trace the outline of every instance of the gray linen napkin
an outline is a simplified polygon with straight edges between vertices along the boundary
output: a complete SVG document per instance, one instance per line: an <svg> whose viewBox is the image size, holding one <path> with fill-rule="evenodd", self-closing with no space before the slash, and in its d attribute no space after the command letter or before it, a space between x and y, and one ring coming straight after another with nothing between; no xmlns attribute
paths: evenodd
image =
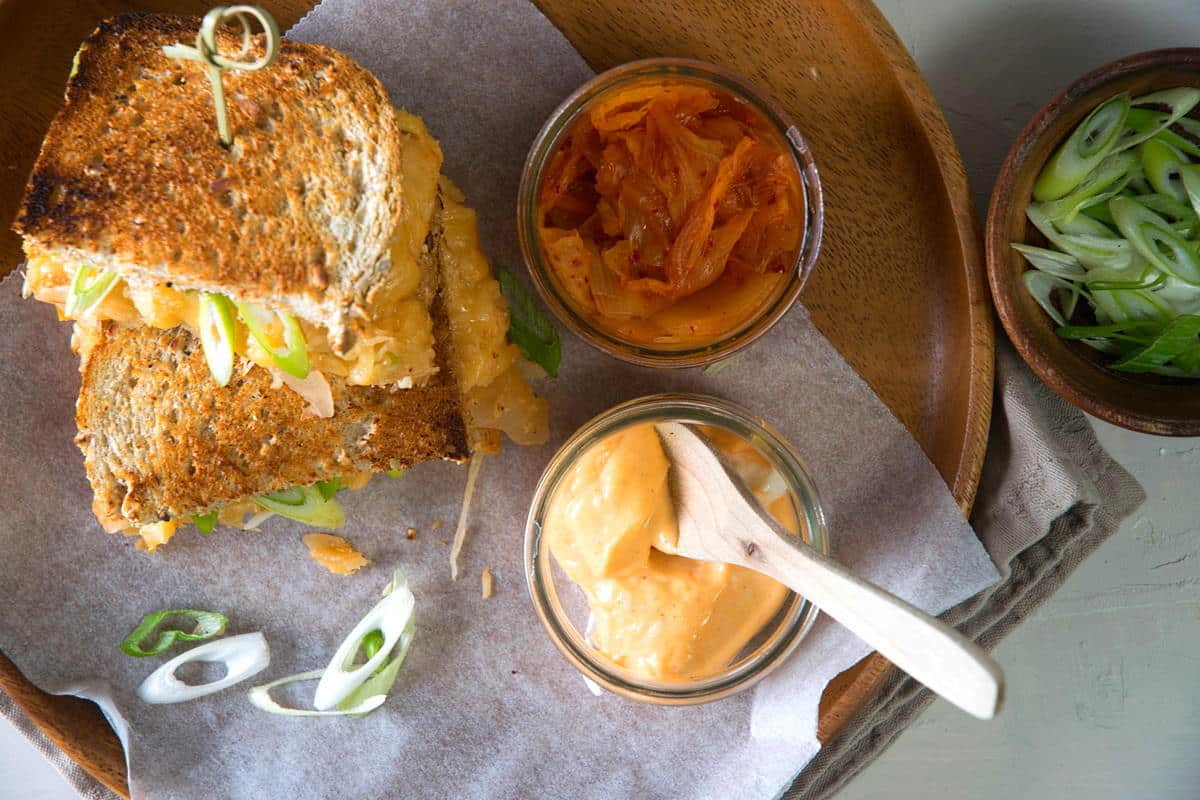
<svg viewBox="0 0 1200 800"><path fill-rule="evenodd" d="M1085 415L1052 393L1019 359L1007 341L1002 337L997 351L994 408L987 456L971 523L1003 575L1001 583L941 615L989 651L1059 589L1075 568L1119 528L1121 522L1141 505L1147 496L1141 486L1101 448ZM836 740L825 745L783 795L788 800L819 800L832 796L877 757L932 703L935 695L898 669L861 713L850 722Z"/></svg>
<svg viewBox="0 0 1200 800"><path fill-rule="evenodd" d="M1050 597L1085 558L1118 529L1120 522L1144 502L1145 494L1136 481L1101 448L1085 416L1044 387L1021 362L1004 339L997 352L995 401L988 453L972 520L975 529L1005 578L998 585L946 612L944 618L990 649ZM795 780L784 796L790 800L817 800L831 796L882 753L933 700L933 694L898 670L836 740L826 745ZM0 692L0 715L11 721L87 800L113 800L116 796L97 782L45 737L7 696Z"/></svg>

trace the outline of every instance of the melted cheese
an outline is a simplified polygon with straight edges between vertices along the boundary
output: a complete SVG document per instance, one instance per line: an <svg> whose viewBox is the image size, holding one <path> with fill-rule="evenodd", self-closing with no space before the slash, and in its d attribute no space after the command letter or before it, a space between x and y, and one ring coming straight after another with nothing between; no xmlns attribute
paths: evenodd
<svg viewBox="0 0 1200 800"><path fill-rule="evenodd" d="M507 340L509 321L507 305L479 243L475 212L463 203L463 195L449 180L442 177L443 236L441 288L450 329L451 345L450 365L463 396L464 410L472 429L472 449L490 452L498 448L498 440L488 436L488 431L501 430L517 443L524 445L544 443L548 438L548 403L536 396L525 377L519 350Z"/></svg>

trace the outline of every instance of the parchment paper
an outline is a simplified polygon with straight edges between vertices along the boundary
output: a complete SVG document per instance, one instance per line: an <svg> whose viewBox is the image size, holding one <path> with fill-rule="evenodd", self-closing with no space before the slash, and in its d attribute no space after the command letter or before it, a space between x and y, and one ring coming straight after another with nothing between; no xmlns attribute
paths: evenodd
<svg viewBox="0 0 1200 800"><path fill-rule="evenodd" d="M528 599L520 566L522 528L533 486L555 445L586 419L619 401L658 390L699 390L738 401L772 421L797 446L817 478L828 512L836 556L859 572L929 611L940 612L995 582L997 574L937 473L913 440L797 307L773 332L718 375L659 372L623 366L566 336L561 376L540 386L552 402L553 442L542 448L507 450L484 464L460 581L449 582L447 556L466 470L443 464L422 465L399 480L381 478L347 500L346 536L375 562L354 577L332 576L307 558L300 525L273 519L257 534L222 530L208 538L188 529L153 558L134 550L129 540L103 534L90 514L90 492L72 435L77 363L68 351L69 331L46 305L20 300L17 277L0 285L0 459L5 479L0 502L0 647L32 681L49 691L87 696L100 702L126 746L135 798L529 797L773 797L815 752L816 708L824 684L870 650L839 626L822 617L796 655L756 690L707 706L663 709L590 692L546 637ZM422 114L446 151L446 168L479 212L485 246L495 262L521 271L514 229L514 198L524 153L548 112L590 73L559 33L525 0L366 2L327 0L290 34L342 48L380 76L396 103ZM272 666L253 683L321 666L398 566L407 571L418 599L417 639L389 703L367 719L298 720L267 715L246 702L244 686L183 706L147 706L136 700L136 686L161 661L125 658L116 646L143 613L171 607L211 608L230 615L232 633L262 630L272 645ZM487 565L496 575L496 597L480 599L479 573Z"/></svg>

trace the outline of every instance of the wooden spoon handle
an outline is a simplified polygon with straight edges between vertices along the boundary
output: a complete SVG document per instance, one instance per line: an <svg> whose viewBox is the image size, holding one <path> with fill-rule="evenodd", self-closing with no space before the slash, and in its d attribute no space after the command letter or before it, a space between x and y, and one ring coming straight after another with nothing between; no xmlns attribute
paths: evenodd
<svg viewBox="0 0 1200 800"><path fill-rule="evenodd" d="M930 689L979 719L992 719L1002 702L1004 678L1001 668L984 650L948 625L886 591L850 573L844 566L765 524L755 530L753 551L744 558L745 565L771 576L816 605Z"/></svg>

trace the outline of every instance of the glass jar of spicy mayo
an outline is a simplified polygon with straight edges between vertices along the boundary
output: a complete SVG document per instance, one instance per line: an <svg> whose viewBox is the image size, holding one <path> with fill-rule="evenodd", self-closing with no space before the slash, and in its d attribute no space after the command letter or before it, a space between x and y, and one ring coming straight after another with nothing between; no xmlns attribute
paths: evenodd
<svg viewBox="0 0 1200 800"><path fill-rule="evenodd" d="M525 165L518 198L518 231L523 254L538 292L560 320L593 346L623 360L648 366L691 367L717 361L758 338L783 316L798 296L816 260L824 227L821 186L810 148L783 110L749 82L717 66L687 59L661 58L629 63L599 75L576 91L548 119L533 145Z"/></svg>
<svg viewBox="0 0 1200 800"><path fill-rule="evenodd" d="M555 645L586 678L624 697L661 704L692 704L716 700L753 685L786 659L804 637L818 613L814 605L764 575L736 566L699 561L671 554L677 530L667 479L668 462L653 425L669 421L690 424L715 444L769 513L808 544L827 554L830 542L816 488L795 451L767 425L739 406L714 398L696 395L657 395L630 401L605 412L580 428L550 461L536 489L525 530L525 574L534 606Z"/></svg>

